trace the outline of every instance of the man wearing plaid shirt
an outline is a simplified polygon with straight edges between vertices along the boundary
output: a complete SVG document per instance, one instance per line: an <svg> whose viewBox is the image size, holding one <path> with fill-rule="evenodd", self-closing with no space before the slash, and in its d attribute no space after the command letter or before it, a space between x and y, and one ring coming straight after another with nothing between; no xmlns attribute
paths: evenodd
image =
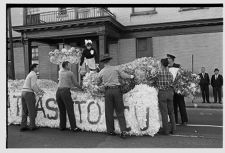
<svg viewBox="0 0 225 153"><path fill-rule="evenodd" d="M170 134L168 133L174 134L176 130L176 126L174 113L173 102L173 95L174 93L172 88L173 76L169 71L168 68L168 60L166 59L161 59L161 69L158 74L157 84L158 86L159 92L158 94L159 106L162 118L162 126L163 124L162 130L163 128L162 134L166 135ZM171 129L169 132L168 121L168 114L170 119L171 125Z"/></svg>

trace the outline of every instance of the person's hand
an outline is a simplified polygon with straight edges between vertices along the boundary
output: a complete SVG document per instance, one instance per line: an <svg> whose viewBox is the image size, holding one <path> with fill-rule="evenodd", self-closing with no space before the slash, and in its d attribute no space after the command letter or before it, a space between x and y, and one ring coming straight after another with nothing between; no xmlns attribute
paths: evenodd
<svg viewBox="0 0 225 153"><path fill-rule="evenodd" d="M134 75L131 75L130 78L133 79L134 77Z"/></svg>

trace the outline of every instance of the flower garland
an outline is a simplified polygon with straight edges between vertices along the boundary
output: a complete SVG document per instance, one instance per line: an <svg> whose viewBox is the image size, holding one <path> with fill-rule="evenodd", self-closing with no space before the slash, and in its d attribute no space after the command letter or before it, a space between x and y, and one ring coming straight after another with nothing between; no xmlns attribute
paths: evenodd
<svg viewBox="0 0 225 153"><path fill-rule="evenodd" d="M133 61L132 62L117 66L117 68L123 71L128 74L133 75L136 77L133 79L125 79L120 77L119 80L121 84L121 89L122 93L126 93L133 89L136 85L143 83L141 84L147 84L151 86L156 86L155 81L160 64L161 63L157 60L151 57L142 57L144 58L140 58ZM93 95L99 96L103 96L104 89L102 85L98 85L98 73L94 72L91 73L87 73L84 78L83 81L83 87L85 90Z"/></svg>
<svg viewBox="0 0 225 153"><path fill-rule="evenodd" d="M53 51L49 52L50 59L50 63L51 62L55 64L59 64L58 65L62 63L64 61L69 61L71 63L76 63L76 64L80 62L80 59L82 55L82 49L77 47L72 47L68 50L64 48L60 51L61 50L56 49Z"/></svg>

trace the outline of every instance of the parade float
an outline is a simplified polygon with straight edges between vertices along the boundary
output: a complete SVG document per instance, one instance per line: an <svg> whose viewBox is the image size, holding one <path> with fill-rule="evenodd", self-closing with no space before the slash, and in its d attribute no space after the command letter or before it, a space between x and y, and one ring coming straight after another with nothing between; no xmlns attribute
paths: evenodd
<svg viewBox="0 0 225 153"><path fill-rule="evenodd" d="M158 72L160 65L160 61L151 57L144 57L122 65L118 65L117 68L122 70L127 73L135 76L135 79L126 79L120 78L121 88L123 95L123 99L125 107L124 112L128 130L130 135L147 135L154 136L159 130L162 124L161 121L161 117L158 105L158 93L156 81ZM85 131L106 132L105 113L104 86L98 81L98 72L90 72L85 75L83 82L83 87L84 91L71 91L72 98L74 102L74 107L76 122L78 127ZM55 98L57 87L57 83L50 80L40 79L42 80L38 80L38 84L46 93L41 97L37 97L37 101L36 106L37 112L36 122L37 126L45 127L58 128L59 124L59 112ZM21 91L24 81L25 80L8 80L8 124L20 124L22 111L21 98ZM199 79L197 75L182 69L172 69L170 70L174 77L174 81L173 86L175 91L183 95L192 97L199 92L199 84L198 86ZM77 64L80 60L82 50L78 48L73 47L70 49L55 50L49 53L51 62L55 64L60 64L64 61ZM115 120L115 132L119 134L120 130L117 117L114 114ZM67 122L67 127L70 127L69 122Z"/></svg>

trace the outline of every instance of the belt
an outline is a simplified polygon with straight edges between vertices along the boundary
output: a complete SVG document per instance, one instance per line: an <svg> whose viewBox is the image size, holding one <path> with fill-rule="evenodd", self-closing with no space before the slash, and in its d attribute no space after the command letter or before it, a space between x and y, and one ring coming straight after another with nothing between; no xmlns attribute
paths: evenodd
<svg viewBox="0 0 225 153"><path fill-rule="evenodd" d="M164 91L173 90L173 88L171 87L165 87L167 88L159 89L159 91Z"/></svg>
<svg viewBox="0 0 225 153"><path fill-rule="evenodd" d="M116 85L118 86L106 86L105 89L113 89L120 88L120 86Z"/></svg>
<svg viewBox="0 0 225 153"><path fill-rule="evenodd" d="M58 87L58 89L69 89L70 91L70 88L68 87Z"/></svg>

